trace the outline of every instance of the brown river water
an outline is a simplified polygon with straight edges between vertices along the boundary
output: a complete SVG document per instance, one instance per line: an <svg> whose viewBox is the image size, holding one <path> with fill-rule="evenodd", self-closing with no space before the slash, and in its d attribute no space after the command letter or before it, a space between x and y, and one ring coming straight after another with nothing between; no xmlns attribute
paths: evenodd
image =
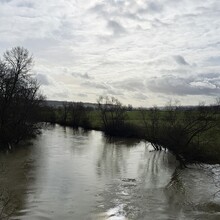
<svg viewBox="0 0 220 220"><path fill-rule="evenodd" d="M7 153L0 153L0 219L49 220L123 220L127 219L142 220L202 219L220 220L220 214L220 177L220 171L219 166L192 166L186 169L181 169L178 163L172 155L165 151L158 152L152 151L150 145L142 141L123 139L107 139L102 132L77 130L56 125L42 129L42 133L28 144L17 148Z"/></svg>

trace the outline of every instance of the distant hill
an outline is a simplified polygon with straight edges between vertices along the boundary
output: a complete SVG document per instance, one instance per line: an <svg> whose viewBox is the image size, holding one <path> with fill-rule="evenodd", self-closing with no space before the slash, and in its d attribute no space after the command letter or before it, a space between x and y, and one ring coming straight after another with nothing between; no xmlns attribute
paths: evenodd
<svg viewBox="0 0 220 220"><path fill-rule="evenodd" d="M58 108L63 106L63 103L74 103L72 102L61 101L49 100L45 100L44 103L45 106L53 107L54 108ZM98 109L98 104L94 103L86 103L80 102L84 107L88 107L96 109L97 107Z"/></svg>
<svg viewBox="0 0 220 220"><path fill-rule="evenodd" d="M73 103L75 102L61 101L49 100L45 100L44 103L45 106L47 106L55 108L59 108L63 106L63 103ZM89 103L77 102L80 103L85 107L96 109L98 108L98 104L96 103ZM188 110L196 108L198 108L198 106L189 105L187 106L179 106L179 110ZM160 110L166 110L167 107L165 106L163 107L161 106L156 107ZM144 109L151 109L151 107L147 107L145 108L141 108ZM140 108L133 108L133 110L137 110ZM207 106L205 107L209 107L211 106ZM174 105L173 107L175 107Z"/></svg>

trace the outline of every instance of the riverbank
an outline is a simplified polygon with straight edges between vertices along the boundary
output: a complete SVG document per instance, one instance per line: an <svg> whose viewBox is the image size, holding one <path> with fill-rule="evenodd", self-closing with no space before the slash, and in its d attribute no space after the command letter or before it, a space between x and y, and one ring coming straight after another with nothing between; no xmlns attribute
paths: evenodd
<svg viewBox="0 0 220 220"><path fill-rule="evenodd" d="M72 122L71 117L67 117L65 123L62 119L60 110L55 112L56 117L53 118L53 121L47 119L47 122L56 123L64 126L75 127L81 127L87 130L95 130L104 132L107 136L115 136L129 138L136 138L150 142L155 148L155 150L161 150L161 147L166 148L178 158L183 164L192 163L197 163L220 164L220 148L219 125L219 115L215 119L216 120L215 127L210 121L206 121L201 117L197 117L198 113L181 111L178 112L175 120L166 118L171 112L159 111L156 113L158 117L156 121L155 115L151 116L152 112L148 111L146 113L146 121L144 121L143 116L139 110L126 111L126 116L123 123L115 125L113 123L108 130L103 126L102 119L100 116L100 112L96 110L91 110L89 111L85 111L83 117L81 114L81 120L79 120L77 125ZM202 126L206 123L210 123L210 127L201 131ZM191 126L190 130L184 130L186 125ZM192 137L191 132L199 132ZM188 116L184 116L187 112ZM151 121L153 117L155 121ZM196 121L197 125L194 125ZM208 114L207 118L210 117ZM189 143L186 141L190 140Z"/></svg>

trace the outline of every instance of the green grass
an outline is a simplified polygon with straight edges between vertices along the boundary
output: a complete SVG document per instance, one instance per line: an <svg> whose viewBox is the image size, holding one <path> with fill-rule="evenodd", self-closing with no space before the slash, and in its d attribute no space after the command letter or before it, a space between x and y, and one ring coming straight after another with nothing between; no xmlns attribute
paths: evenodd
<svg viewBox="0 0 220 220"><path fill-rule="evenodd" d="M97 111L92 111L88 113L89 120L91 124L91 127L96 130L101 130L102 126L102 124L101 120L99 116L99 112Z"/></svg>

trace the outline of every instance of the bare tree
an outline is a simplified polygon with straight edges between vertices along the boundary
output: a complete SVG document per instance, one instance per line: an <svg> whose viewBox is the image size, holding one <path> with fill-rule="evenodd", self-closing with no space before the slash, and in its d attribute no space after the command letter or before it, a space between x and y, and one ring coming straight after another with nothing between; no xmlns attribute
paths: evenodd
<svg viewBox="0 0 220 220"><path fill-rule="evenodd" d="M67 120L69 112L70 107L68 102L63 102L62 105L62 114L61 118L62 116L61 120L61 124L67 125L65 124L67 124Z"/></svg>
<svg viewBox="0 0 220 220"><path fill-rule="evenodd" d="M97 99L98 104L98 108L100 113L101 120L103 124L104 129L106 133L117 133L125 124L125 120L127 116L126 113L126 107L121 104L118 99L117 99L113 97L109 98L107 95L106 97L100 96L98 100Z"/></svg>
<svg viewBox="0 0 220 220"><path fill-rule="evenodd" d="M28 50L21 47L16 47L4 53L3 58L0 62L0 119L0 143L6 144L10 144L18 142L22 139L35 133L39 129L36 123L37 119L38 108L43 97L39 92L39 86L37 82L31 74L31 70L33 62L32 56L30 56Z"/></svg>
<svg viewBox="0 0 220 220"><path fill-rule="evenodd" d="M74 127L78 127L84 123L81 122L87 118L86 111L86 110L82 103L78 102L73 102L69 104L70 113L70 117L71 125Z"/></svg>
<svg viewBox="0 0 220 220"><path fill-rule="evenodd" d="M161 120L160 113L159 109L155 106L153 108L147 109L140 109L142 120L145 130L145 137L152 145L155 150L162 150L162 146L161 146L159 137L160 135L160 128Z"/></svg>
<svg viewBox="0 0 220 220"><path fill-rule="evenodd" d="M206 106L202 103L196 107L192 108L184 108L179 105L179 102L174 102L176 103L169 102L163 111L159 111L156 107L149 110L145 110L143 109L140 111L142 116L143 124L145 128L145 139L152 143L155 150L161 150L161 147L166 148L175 155L178 160L185 166L185 162L189 162L198 160L202 161L202 151L200 154L200 149L211 142L212 135L206 133L216 128L218 116L218 111L217 104L213 106Z"/></svg>

